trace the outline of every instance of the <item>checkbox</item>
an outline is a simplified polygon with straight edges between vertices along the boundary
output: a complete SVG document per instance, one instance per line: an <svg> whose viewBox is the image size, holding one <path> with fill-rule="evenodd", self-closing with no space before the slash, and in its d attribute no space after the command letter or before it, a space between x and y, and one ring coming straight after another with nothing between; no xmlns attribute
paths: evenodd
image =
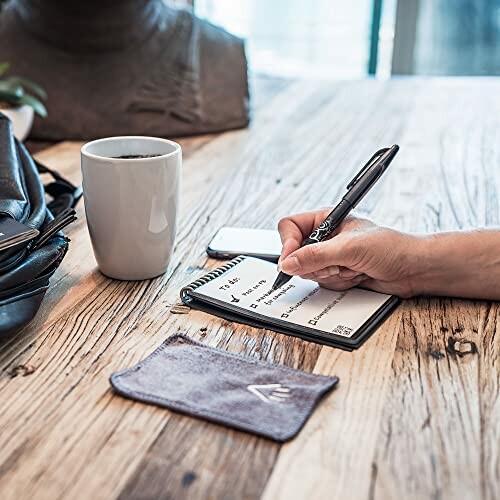
<svg viewBox="0 0 500 500"><path fill-rule="evenodd" d="M288 318L289 316L289 315L284 313L284 314L281 315L281 318Z"/></svg>
<svg viewBox="0 0 500 500"><path fill-rule="evenodd" d="M317 321L313 320L309 320L308 323L312 325L316 325L317 323Z"/></svg>
<svg viewBox="0 0 500 500"><path fill-rule="evenodd" d="M251 304L250 307L256 309L258 307L257 304Z"/></svg>

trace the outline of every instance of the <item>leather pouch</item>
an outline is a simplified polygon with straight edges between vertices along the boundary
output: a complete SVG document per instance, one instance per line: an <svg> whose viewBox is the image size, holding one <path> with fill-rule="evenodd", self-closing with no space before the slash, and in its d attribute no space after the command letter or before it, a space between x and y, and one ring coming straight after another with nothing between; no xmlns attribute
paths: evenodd
<svg viewBox="0 0 500 500"><path fill-rule="evenodd" d="M174 335L168 339L155 351L145 359L130 369L112 374L110 381L116 392L128 398L150 403L279 441L285 441L294 437L306 422L319 400L337 384L338 378L307 373L279 365L272 364L233 354L198 343L183 335Z"/></svg>
<svg viewBox="0 0 500 500"><path fill-rule="evenodd" d="M68 248L68 239L59 231L64 227L76 219L74 207L81 196L81 190L66 180L56 172L34 161L23 145L14 137L10 120L0 112L0 238L2 238L1 226L20 228L19 235L8 235L11 239L0 249L0 337L16 333L32 320L39 308L49 284L49 280L61 262ZM44 187L39 174L48 174L54 180ZM47 203L46 194L52 200Z"/></svg>

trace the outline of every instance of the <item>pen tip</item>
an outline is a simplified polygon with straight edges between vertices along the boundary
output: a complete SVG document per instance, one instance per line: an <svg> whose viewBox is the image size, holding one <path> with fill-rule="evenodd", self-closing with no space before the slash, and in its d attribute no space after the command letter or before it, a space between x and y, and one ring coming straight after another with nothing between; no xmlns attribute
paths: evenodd
<svg viewBox="0 0 500 500"><path fill-rule="evenodd" d="M276 282L279 280L276 280L273 284L270 289L270 292L272 292L276 291L279 287L279 283Z"/></svg>

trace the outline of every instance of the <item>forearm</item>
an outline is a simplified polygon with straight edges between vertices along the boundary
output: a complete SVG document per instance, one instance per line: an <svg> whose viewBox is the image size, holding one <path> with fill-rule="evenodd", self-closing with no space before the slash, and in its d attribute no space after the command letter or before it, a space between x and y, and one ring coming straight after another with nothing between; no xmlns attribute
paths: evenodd
<svg viewBox="0 0 500 500"><path fill-rule="evenodd" d="M500 230L477 230L468 232L456 232L444 233L420 238L415 250L415 274L411 278L414 294L433 295L443 295L468 298L474 298L500 300Z"/></svg>

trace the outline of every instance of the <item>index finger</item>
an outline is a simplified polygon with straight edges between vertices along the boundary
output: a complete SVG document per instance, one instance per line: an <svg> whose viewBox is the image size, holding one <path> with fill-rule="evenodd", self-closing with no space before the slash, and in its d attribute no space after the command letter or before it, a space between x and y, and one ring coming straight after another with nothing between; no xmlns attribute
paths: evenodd
<svg viewBox="0 0 500 500"><path fill-rule="evenodd" d="M303 240L302 233L299 226L290 218L280 220L278 227L279 232L282 243L282 250L280 259L284 258L299 248Z"/></svg>
<svg viewBox="0 0 500 500"><path fill-rule="evenodd" d="M299 248L302 244L303 240L309 236L314 229L321 223L328 211L329 210L321 210L323 211L308 212L294 215L281 219L278 225L278 229L283 246L281 256L281 260Z"/></svg>

